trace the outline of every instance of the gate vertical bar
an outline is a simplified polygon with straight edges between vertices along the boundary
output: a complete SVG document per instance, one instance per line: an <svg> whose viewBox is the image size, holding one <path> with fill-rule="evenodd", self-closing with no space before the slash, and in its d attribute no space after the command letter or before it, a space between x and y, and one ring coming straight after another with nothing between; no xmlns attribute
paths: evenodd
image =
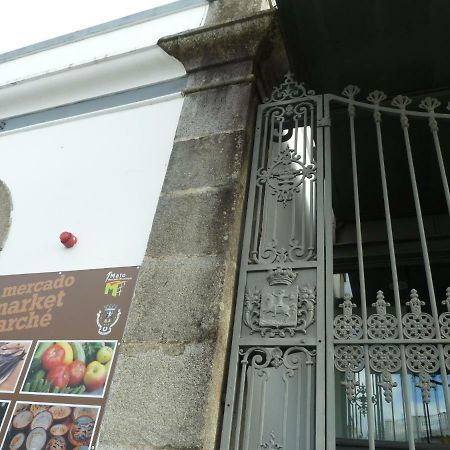
<svg viewBox="0 0 450 450"><path fill-rule="evenodd" d="M356 151L355 120L355 108L353 104L354 97L360 90L355 86L348 86L343 92L349 99L348 109L350 130L352 167L353 187L357 244L358 262L360 291L361 311L363 323L363 339L368 340L367 325L367 314L366 291L362 241L358 178ZM375 425L373 405L373 393L368 350L368 345L364 343L364 360L365 380L367 388L368 433L369 449L375 450Z"/></svg>
<svg viewBox="0 0 450 450"><path fill-rule="evenodd" d="M399 336L403 336L402 315L401 308L400 293L395 252L392 224L390 209L388 189L386 175L381 127L382 116L379 107L380 103L387 98L385 94L379 91L375 91L368 95L368 100L372 102L375 106L373 116L376 129L377 142L381 179L382 183L383 201L384 207L388 240L389 254L393 284L395 307L398 325ZM412 420L410 406L410 398L406 360L404 345L400 345L401 359L401 370L402 388L404 399L407 435L409 450L415 450ZM393 421L395 431L395 421Z"/></svg>
<svg viewBox="0 0 450 450"><path fill-rule="evenodd" d="M432 127L432 131L435 148L438 160L438 163L441 175L445 197L449 214L450 214L450 192L448 184L448 181L444 164L440 143L439 139L437 126L437 122L430 119L430 120L434 124L429 126ZM435 128L434 123L436 123L436 127Z"/></svg>
<svg viewBox="0 0 450 450"><path fill-rule="evenodd" d="M324 191L325 207L325 247L326 303L326 372L327 383L325 385L327 406L326 409L326 450L335 450L336 446L335 405L335 378L334 355L334 336L333 331L334 309L333 282L333 229L332 186L332 168L331 137L330 122L328 126L324 127L323 131L324 137L324 165L325 169L324 178L325 193ZM330 121L330 96L324 95L324 116L325 120Z"/></svg>
<svg viewBox="0 0 450 450"><path fill-rule="evenodd" d="M417 184L409 134L409 121L406 112L406 107L412 102L407 96L396 96L393 101L392 104L400 109L400 121L403 132L412 188L417 220L419 229L419 233L426 276L430 301L430 305L436 331L437 333L439 329L438 313L434 289L434 286L429 257L428 248L425 231Z"/></svg>
<svg viewBox="0 0 450 450"><path fill-rule="evenodd" d="M406 112L406 107L411 103L411 99L405 96L400 95L394 98L392 104L400 109L400 121L403 131L413 194L419 230L420 240L425 269L431 308L434 324L436 334L440 337L440 331L439 318L429 255L422 212L418 190L412 153L409 131L409 121ZM450 398L447 379L447 374L442 344L438 344L439 359L439 363L446 405L448 422L450 427Z"/></svg>
<svg viewBox="0 0 450 450"><path fill-rule="evenodd" d="M435 115L435 109L439 107L441 104L436 98L427 97L421 101L418 107L425 110L429 113L429 118L428 122L430 130L432 134L435 149L442 181L443 185L444 193L449 214L450 214L450 193L447 176L443 159L439 136L439 129L437 121Z"/></svg>
<svg viewBox="0 0 450 450"><path fill-rule="evenodd" d="M326 259L325 252L325 237L326 233L325 214L325 179L324 167L327 148L324 145L324 127L320 126L317 130L317 191L316 236L317 260L319 263L317 267L317 279L322 281L317 283L317 298L322 300L317 306L318 311L317 316L317 374L326 374L326 356L325 352L326 348L326 289L325 285L326 275L325 263ZM326 393L324 388L326 385L326 379L324 375L323 379L324 385L319 382L316 383L316 439L315 449L325 449L325 437L327 429L325 425L326 410L325 406L326 398ZM316 119L318 124L322 126L321 121L326 120L328 116L323 114L323 97L319 96L317 104L317 110ZM311 141L313 141L313 135L311 132Z"/></svg>

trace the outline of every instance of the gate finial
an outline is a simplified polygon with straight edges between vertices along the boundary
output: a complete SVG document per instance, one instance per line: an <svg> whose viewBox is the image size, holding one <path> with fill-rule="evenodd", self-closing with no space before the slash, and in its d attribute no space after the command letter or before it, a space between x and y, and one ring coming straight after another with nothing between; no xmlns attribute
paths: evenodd
<svg viewBox="0 0 450 450"><path fill-rule="evenodd" d="M346 86L342 92L342 95L346 97L350 100L354 100L356 95L360 92L360 88L358 86L349 84L351 85Z"/></svg>
<svg viewBox="0 0 450 450"><path fill-rule="evenodd" d="M373 90L375 91L370 92L368 96L367 95L367 100L374 104L374 105L379 106L381 102L382 102L387 99L387 98L386 94L382 91L378 90Z"/></svg>
<svg viewBox="0 0 450 450"><path fill-rule="evenodd" d="M305 87L303 82L299 83L295 80L293 72L288 71L285 76L284 81L278 86L273 88L270 98L265 98L263 103L274 102L304 97L312 95L315 95L315 93L312 89L307 91Z"/></svg>
<svg viewBox="0 0 450 450"><path fill-rule="evenodd" d="M398 95L392 100L391 104L396 107L400 109L401 111L405 111L407 106L411 104L412 102L411 98L408 97L403 95Z"/></svg>
<svg viewBox="0 0 450 450"><path fill-rule="evenodd" d="M422 109L426 110L427 112L434 113L434 110L440 106L441 102L435 98L429 97L425 97L427 98L422 99L419 105L419 108Z"/></svg>

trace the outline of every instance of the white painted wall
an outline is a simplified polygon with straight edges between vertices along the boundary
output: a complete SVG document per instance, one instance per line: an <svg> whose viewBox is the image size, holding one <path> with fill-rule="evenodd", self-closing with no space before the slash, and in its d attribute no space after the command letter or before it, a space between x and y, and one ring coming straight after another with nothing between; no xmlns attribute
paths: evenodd
<svg viewBox="0 0 450 450"><path fill-rule="evenodd" d="M208 7L206 4L139 23L108 31L71 43L47 49L0 64L0 119L8 118L86 99L156 83L185 75L184 67L175 59L168 55L156 45L159 38L191 29L197 28L203 24Z"/></svg>
<svg viewBox="0 0 450 450"><path fill-rule="evenodd" d="M0 275L140 265L142 261L170 155L182 105L181 93L148 101L21 129L0 133L0 177L10 189L14 208L9 236L0 255ZM172 79L185 74L184 67L155 44L160 37L198 27L203 23L207 6L201 6L96 35L73 43L49 49L0 64L0 119L34 112ZM72 249L65 249L59 241L61 231L70 231L78 237L79 243Z"/></svg>
<svg viewBox="0 0 450 450"><path fill-rule="evenodd" d="M160 99L156 102L147 101L130 107L122 107L16 131L0 134L0 177L10 188L14 207L10 233L4 249L0 254L0 274L26 273L138 265L142 262L149 233L164 177L182 104L182 96L177 95ZM59 242L59 234L65 230L73 232L80 240L72 249L65 249Z"/></svg>
<svg viewBox="0 0 450 450"><path fill-rule="evenodd" d="M0 52L7 52L64 34L73 32L105 22L171 3L178 0L133 0L121 1L99 0L79 0L71 2L56 0L41 0L37 1L23 0L14 0L14 2L2 2L2 14L0 14Z"/></svg>
<svg viewBox="0 0 450 450"><path fill-rule="evenodd" d="M48 74L88 64L94 61L98 63L105 59L124 54L155 45L160 37L178 33L193 28L197 28L202 24L207 6L198 7L165 16L139 24L118 29L62 46L39 52L28 56L3 63L0 72L0 86L21 82Z"/></svg>
<svg viewBox="0 0 450 450"><path fill-rule="evenodd" d="M87 99L151 84L156 84L162 81L179 77L185 74L184 66L176 60L168 55L158 46L153 46L143 50L105 60L100 63L83 66L45 76L0 90L0 119L13 117L28 113L52 108L61 105L73 103Z"/></svg>

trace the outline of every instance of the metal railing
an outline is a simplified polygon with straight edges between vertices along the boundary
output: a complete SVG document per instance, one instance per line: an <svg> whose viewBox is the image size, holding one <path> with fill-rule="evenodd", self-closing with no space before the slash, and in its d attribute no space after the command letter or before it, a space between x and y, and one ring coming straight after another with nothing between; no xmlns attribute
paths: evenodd
<svg viewBox="0 0 450 450"><path fill-rule="evenodd" d="M367 413L365 433L370 450L375 449L377 413L380 409L379 402L392 403L393 389L401 389L406 439L410 450L415 449L415 441L420 441L420 429L428 430L427 440L431 442L433 428L428 410L431 400L431 392L437 386L432 377L437 375L440 380L442 397L445 404L445 427L441 424L439 431L441 437L450 436L450 422L447 414L450 410L450 395L448 381L448 371L450 367L450 340L449 327L450 289L439 294L447 297L442 303L448 311L439 313L426 234L410 134L410 118L427 119L438 162L447 208L450 213L449 190L439 137L437 120L449 121L450 115L434 112L440 104L436 99L426 98L418 106L426 112L406 110L412 100L405 96L396 96L392 102L393 108L380 105L387 98L383 92L375 91L368 95L369 104L354 100L360 90L354 86L348 86L343 93L344 97L325 95L325 108L329 108L331 103L347 106L351 161L351 174L353 185L353 199L359 285L359 315L353 310L357 307L350 294L345 295L340 306L344 309L341 314L335 314L334 297L330 286L328 292L328 320L327 329L328 343L334 347L334 367L344 374L347 400L354 401L358 386L363 384L367 393ZM388 115L397 117L403 138L403 145L407 162L422 257L428 291L428 301L424 302L414 287L410 292L410 297L406 303L411 312L404 312L400 293L396 247L392 223L391 195L385 163L385 154L382 129L382 119ZM364 150L358 148L355 130L357 111L372 113L374 133L376 140L379 166L372 169L380 176L394 301L395 315L389 313L389 305L380 287L372 306L376 312L369 315L368 308L371 303L367 297L365 258L359 192L362 183L359 177L359 160L365 157ZM414 386L420 389L424 411L423 420L427 419L429 423L424 427L419 426L412 410L414 403L410 380L414 376L418 377ZM328 384L328 412L334 415L333 388ZM332 152L330 130L326 130L326 152ZM326 210L332 210L331 186L329 186ZM328 244L331 248L332 223L327 223ZM328 264L327 278L332 278L332 260ZM399 372L401 376L401 383L394 382L392 376ZM374 386L373 373L381 375L381 380ZM328 184L330 184L332 160L329 160ZM383 392L383 397L374 393L379 386ZM334 437L328 444L328 449L334 449ZM357 375L362 373L364 381L357 380ZM332 376L331 361L327 375ZM425 312L428 307L431 313Z"/></svg>
<svg viewBox="0 0 450 450"><path fill-rule="evenodd" d="M436 112L440 102L429 98L420 103L421 111L408 111L410 100L403 96L394 97L393 107L384 106L386 96L377 90L370 94L367 103L355 100L360 89L348 86L342 96L318 95L299 84L288 74L285 80L259 108L258 112L237 296L221 444L221 449L248 450L270 449L331 450L336 449L336 436L365 440L370 449L383 440L407 441L410 450L416 449L416 442L443 442L450 429L448 373L450 369L450 291L436 293L421 197L423 192L416 175L410 120L425 120L434 150L445 203L450 214L450 198L441 138L437 122L449 121L450 115ZM412 287L406 300L399 274L399 256L395 225L398 215L392 207L392 173L390 157L386 158L386 140L391 136L383 131L383 119L393 117L400 135L395 151L404 151L403 165L412 194L412 212L417 223L420 267L424 270L429 299ZM372 290L375 268L366 254L369 243L365 241L367 222L365 201L369 179L360 175L371 150L376 162L363 170L375 173L372 189L378 189L382 206L382 222L386 232L383 268L389 268L389 281ZM341 212L333 203L336 163L342 152L348 152L348 162L338 175L349 182L340 199L352 210L351 225L355 231L352 275L342 274L339 279L347 280L340 295L335 295L337 280L334 271L337 225ZM359 135L360 116L371 123L372 135ZM340 123L333 118L335 108L346 115ZM447 297L440 305L437 299L439 294ZM389 305L392 287L393 313Z"/></svg>

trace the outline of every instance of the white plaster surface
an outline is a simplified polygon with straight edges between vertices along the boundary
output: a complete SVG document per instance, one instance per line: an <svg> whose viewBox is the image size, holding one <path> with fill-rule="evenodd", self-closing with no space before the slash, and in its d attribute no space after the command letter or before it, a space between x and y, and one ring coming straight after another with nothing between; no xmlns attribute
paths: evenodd
<svg viewBox="0 0 450 450"><path fill-rule="evenodd" d="M52 108L56 106L73 103L90 98L97 97L138 87L158 83L185 75L184 67L179 61L165 53L156 43L161 37L198 27L203 24L208 5L188 9L140 23L113 30L72 43L41 51L9 61L0 64L0 119L5 119L28 113Z"/></svg>
<svg viewBox="0 0 450 450"><path fill-rule="evenodd" d="M202 24L208 6L204 5L144 22L97 35L66 45L46 50L27 56L3 63L0 72L0 86L19 82L31 78L96 61L97 63L103 59L155 45L160 37L178 33L188 29L197 28Z"/></svg>
<svg viewBox="0 0 450 450"><path fill-rule="evenodd" d="M129 0L125 2L119 1L97 0L79 0L72 2L53 0L41 0L37 1L23 0L16 0L12 2L2 2L2 13L0 17L0 35L2 39L0 43L0 52L7 52L46 40L105 22L171 3L174 3L179 0Z"/></svg>
<svg viewBox="0 0 450 450"><path fill-rule="evenodd" d="M123 107L0 134L0 177L10 189L14 206L10 235L0 256L0 275L8 274L71 270L119 266L141 265L169 158L182 104L182 97L177 94L132 106ZM65 249L59 242L59 234L65 230L73 232L80 240L72 249Z"/></svg>
<svg viewBox="0 0 450 450"><path fill-rule="evenodd" d="M0 90L0 118L5 119L35 111L45 110L56 106L74 103L78 101L144 86L179 77L184 75L185 71L181 63L168 55L158 46L153 46L143 50L105 60L100 63L74 68L8 87Z"/></svg>

